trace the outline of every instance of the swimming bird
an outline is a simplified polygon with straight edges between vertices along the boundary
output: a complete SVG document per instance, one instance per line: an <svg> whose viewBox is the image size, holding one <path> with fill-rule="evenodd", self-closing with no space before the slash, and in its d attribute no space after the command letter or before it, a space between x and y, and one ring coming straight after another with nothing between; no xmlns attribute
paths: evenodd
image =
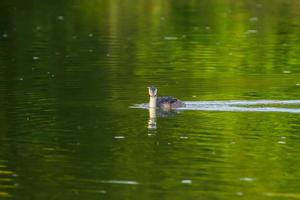
<svg viewBox="0 0 300 200"><path fill-rule="evenodd" d="M148 87L148 90L150 98L149 104L149 108L160 108L165 111L169 111L173 109L181 107L185 107L185 104L181 101L173 97L169 96L157 97L157 88L153 86L149 86L151 87Z"/></svg>

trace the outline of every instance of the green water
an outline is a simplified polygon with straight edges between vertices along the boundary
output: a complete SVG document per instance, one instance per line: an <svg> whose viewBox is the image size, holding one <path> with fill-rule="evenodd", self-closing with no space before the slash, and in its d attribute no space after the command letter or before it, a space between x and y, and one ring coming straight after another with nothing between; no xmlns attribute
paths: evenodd
<svg viewBox="0 0 300 200"><path fill-rule="evenodd" d="M300 114L285 113L186 111L157 119L157 130L147 130L148 110L129 108L134 104L148 102L147 85L156 85L159 89L159 95L171 95L187 101L244 100L274 99L281 100L300 99L300 4L298 0L251 1L219 0L204 1L142 0L131 1L111 0L30 1L2 0L0 4L0 199L34 199L77 200L86 199L166 199L170 200L197 199L300 199Z"/></svg>

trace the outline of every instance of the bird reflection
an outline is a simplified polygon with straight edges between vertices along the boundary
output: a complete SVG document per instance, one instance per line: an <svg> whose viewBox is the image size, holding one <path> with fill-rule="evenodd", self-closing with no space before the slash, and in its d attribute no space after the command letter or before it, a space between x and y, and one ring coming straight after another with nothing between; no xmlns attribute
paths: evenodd
<svg viewBox="0 0 300 200"><path fill-rule="evenodd" d="M156 108L149 108L149 113L148 128L150 130L152 130L157 128L156 117Z"/></svg>
<svg viewBox="0 0 300 200"><path fill-rule="evenodd" d="M157 108L148 108L149 113L148 128L150 130L156 130L157 128L157 118L160 117L168 117L175 116L178 112L179 114L179 111L173 110L164 110Z"/></svg>

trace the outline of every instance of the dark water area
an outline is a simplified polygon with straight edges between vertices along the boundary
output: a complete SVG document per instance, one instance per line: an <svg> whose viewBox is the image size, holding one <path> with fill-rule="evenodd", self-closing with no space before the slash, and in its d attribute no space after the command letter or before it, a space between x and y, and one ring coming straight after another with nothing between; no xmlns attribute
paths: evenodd
<svg viewBox="0 0 300 200"><path fill-rule="evenodd" d="M300 100L300 2L296 0L255 1L215 0L194 1L152 0L129 1L113 0L28 1L2 0L0 4L0 199L160 199L300 199L300 114L284 112L249 112L188 110L157 117L157 128L148 130L149 110L132 108L133 104L147 103L149 99L147 89L148 84L158 86L158 95L171 95L185 101L272 100Z"/></svg>

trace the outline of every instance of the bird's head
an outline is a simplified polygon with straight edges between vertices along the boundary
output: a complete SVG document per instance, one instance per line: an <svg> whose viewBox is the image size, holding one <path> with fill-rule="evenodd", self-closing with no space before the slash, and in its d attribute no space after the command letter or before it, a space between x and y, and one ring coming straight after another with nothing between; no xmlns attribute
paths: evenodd
<svg viewBox="0 0 300 200"><path fill-rule="evenodd" d="M157 88L153 86L150 86L149 85L148 90L150 97L156 97L157 95Z"/></svg>

